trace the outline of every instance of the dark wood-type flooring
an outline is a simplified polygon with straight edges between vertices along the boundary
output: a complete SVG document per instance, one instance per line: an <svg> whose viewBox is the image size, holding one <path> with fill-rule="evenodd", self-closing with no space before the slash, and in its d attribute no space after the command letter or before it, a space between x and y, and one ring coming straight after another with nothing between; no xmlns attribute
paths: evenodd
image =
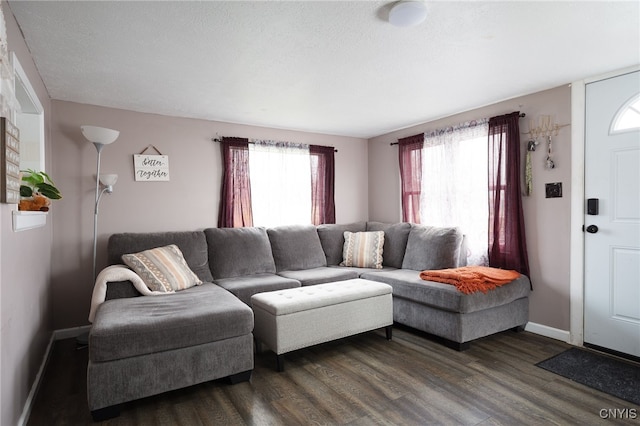
<svg viewBox="0 0 640 426"><path fill-rule="evenodd" d="M565 350L570 345L530 333L508 331L475 341L466 352L458 352L448 348L426 335L411 329L395 327L392 341L386 341L383 329L301 350L285 355L285 371L279 374L275 369L276 356L271 352L257 354L252 381L231 385L223 379L124 404L120 416L101 423L105 425L305 425L315 424L373 425L454 424L458 425L640 424L640 407L558 376L535 366L539 362ZM77 350L73 339L56 342L29 419L29 425L83 425L92 423L86 400L86 374L87 350ZM602 409L627 409L627 413L637 413L637 419L602 419L599 414Z"/></svg>

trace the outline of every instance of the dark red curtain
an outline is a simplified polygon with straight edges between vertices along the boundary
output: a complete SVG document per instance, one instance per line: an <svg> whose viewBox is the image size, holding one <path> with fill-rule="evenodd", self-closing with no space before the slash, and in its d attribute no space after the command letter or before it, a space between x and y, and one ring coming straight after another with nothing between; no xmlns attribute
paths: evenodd
<svg viewBox="0 0 640 426"><path fill-rule="evenodd" d="M422 151L424 144L424 134L420 134L404 138L398 140L401 184L401 190L402 212L404 222L420 223L420 203L422 180Z"/></svg>
<svg viewBox="0 0 640 426"><path fill-rule="evenodd" d="M334 188L335 172L334 147L311 145L309 146L311 166L312 215L312 223L315 225L335 223L335 209Z"/></svg>
<svg viewBox="0 0 640 426"><path fill-rule="evenodd" d="M529 269L521 194L520 171L520 148L519 111L509 114L491 118L489 124L488 148L489 176L489 266L513 270L529 276Z"/></svg>
<svg viewBox="0 0 640 426"><path fill-rule="evenodd" d="M223 178L221 191L218 227L248 227L253 226L252 210L251 205L251 192L249 168L249 158L248 139L244 138L226 137L221 140L223 163Z"/></svg>

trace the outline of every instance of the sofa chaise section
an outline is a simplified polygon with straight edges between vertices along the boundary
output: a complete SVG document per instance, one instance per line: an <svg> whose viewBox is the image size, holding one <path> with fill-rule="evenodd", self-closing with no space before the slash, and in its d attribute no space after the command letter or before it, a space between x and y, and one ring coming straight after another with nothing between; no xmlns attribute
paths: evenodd
<svg viewBox="0 0 640 426"><path fill-rule="evenodd" d="M392 286L394 302L394 321L443 338L448 345L460 350L468 349L469 341L512 328L523 327L528 322L528 298L530 291L530 282L527 276L521 276L516 280L486 293L478 292L465 295L454 286L420 279L420 271L452 268L466 265L464 237L457 228L444 228L419 225L412 225L401 269L394 270L362 273L361 278L382 282Z"/></svg>
<svg viewBox="0 0 640 426"><path fill-rule="evenodd" d="M253 314L251 309L227 291L211 283L205 284L168 295L128 298L106 301L99 308L89 336L89 357L87 373L87 387L89 407L97 419L121 403L219 378L229 377L233 380L249 379L253 366Z"/></svg>
<svg viewBox="0 0 640 426"><path fill-rule="evenodd" d="M109 264L122 264L122 255L174 244L180 249L188 266L205 283L167 295L136 297L140 295L129 281L108 284L106 301L98 307L89 336L89 358L87 370L88 405L95 420L116 416L121 403L211 380L227 377L233 382L249 380L254 365L253 336L254 317L251 309L228 291L212 283L206 237L202 231L190 232L138 233L115 234L110 237L108 245Z"/></svg>

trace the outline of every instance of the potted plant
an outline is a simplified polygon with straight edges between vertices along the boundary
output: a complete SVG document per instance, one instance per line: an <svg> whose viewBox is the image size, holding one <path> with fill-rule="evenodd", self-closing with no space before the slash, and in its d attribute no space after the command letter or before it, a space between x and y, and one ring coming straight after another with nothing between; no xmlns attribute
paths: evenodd
<svg viewBox="0 0 640 426"><path fill-rule="evenodd" d="M49 211L50 200L56 200L62 198L60 191L56 187L49 175L42 171L36 171L31 169L21 171L22 175L22 183L20 187L20 191L21 199L19 205L19 210L38 211Z"/></svg>

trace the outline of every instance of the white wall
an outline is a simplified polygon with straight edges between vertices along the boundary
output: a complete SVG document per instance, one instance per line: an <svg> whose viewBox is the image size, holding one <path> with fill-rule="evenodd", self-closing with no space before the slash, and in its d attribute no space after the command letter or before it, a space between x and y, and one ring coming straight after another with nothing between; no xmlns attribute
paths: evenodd
<svg viewBox="0 0 640 426"><path fill-rule="evenodd" d="M53 100L52 134L54 149L52 156L54 178L65 197L55 203L52 276L54 305L54 329L86 325L93 282L91 278L93 226L93 205L95 186L96 150L81 134L80 126L85 124L118 129L121 133L117 140L102 151L102 173L118 173L119 177L113 194L104 196L100 204L98 258L98 271L106 265L106 242L110 234L120 232L140 232L202 229L217 226L221 178L221 145L210 141L215 135L270 139L336 147L336 220L343 223L368 219L368 186L367 141L363 139L325 135L147 114ZM164 154L169 156L170 182L134 182L133 155L141 153L148 145L153 145Z"/></svg>
<svg viewBox="0 0 640 426"><path fill-rule="evenodd" d="M565 331L569 331L569 263L571 176L570 127L564 127L553 141L556 169L548 170L544 168L546 144L541 142L533 156L532 164L534 180L533 196L523 198L523 203L531 276L534 286L530 301L530 321ZM558 124L570 124L570 87L563 86L557 88L517 98L373 138L369 142L369 220L390 221L401 221L400 183L399 178L398 147L388 145L400 138L479 118L488 117L519 111L526 113L527 117L520 121L521 132L528 132L530 119L537 120L540 115L550 115ZM545 199L545 183L561 182L563 186L563 198ZM522 134L522 151L524 156L527 135Z"/></svg>

